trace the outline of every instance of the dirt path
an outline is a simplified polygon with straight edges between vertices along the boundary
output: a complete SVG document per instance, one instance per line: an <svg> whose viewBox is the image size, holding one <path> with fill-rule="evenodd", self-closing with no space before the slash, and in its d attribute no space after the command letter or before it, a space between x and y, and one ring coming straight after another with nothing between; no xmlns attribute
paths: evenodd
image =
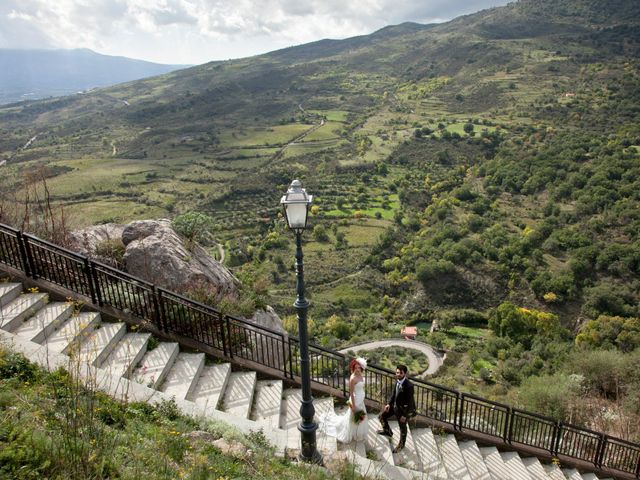
<svg viewBox="0 0 640 480"><path fill-rule="evenodd" d="M436 373L442 365L444 360L444 355L429 345L413 340L392 339L388 340L380 340L354 346L339 350L340 353L345 353L352 350L355 353L362 351L373 350L379 348L394 346L419 350L427 356L429 363L428 369L415 375L418 377L431 374Z"/></svg>

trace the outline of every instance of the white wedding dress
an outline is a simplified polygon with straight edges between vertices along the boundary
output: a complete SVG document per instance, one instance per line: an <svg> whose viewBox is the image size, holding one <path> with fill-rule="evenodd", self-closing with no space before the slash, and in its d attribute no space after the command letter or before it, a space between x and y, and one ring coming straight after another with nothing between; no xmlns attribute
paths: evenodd
<svg viewBox="0 0 640 480"><path fill-rule="evenodd" d="M359 424L354 423L352 410L348 407L347 411L340 415L330 412L320 419L319 426L320 430L331 436L336 437L337 440L343 443L348 443L354 440L359 441L364 441L367 434L368 424L366 416ZM364 402L365 396L364 379L354 385L355 410L367 412Z"/></svg>

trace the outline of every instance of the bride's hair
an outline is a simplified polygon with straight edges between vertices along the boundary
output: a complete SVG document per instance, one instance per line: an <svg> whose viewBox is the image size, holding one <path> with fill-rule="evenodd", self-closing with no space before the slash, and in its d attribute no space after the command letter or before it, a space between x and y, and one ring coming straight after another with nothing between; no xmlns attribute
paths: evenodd
<svg viewBox="0 0 640 480"><path fill-rule="evenodd" d="M360 366L359 362L355 359L352 359L349 365L350 371L353 373L355 370L356 366Z"/></svg>
<svg viewBox="0 0 640 480"><path fill-rule="evenodd" d="M360 366L362 371L364 371L366 367L366 360L363 358L357 358L351 360L349 366L351 372L353 373L355 370L355 366Z"/></svg>

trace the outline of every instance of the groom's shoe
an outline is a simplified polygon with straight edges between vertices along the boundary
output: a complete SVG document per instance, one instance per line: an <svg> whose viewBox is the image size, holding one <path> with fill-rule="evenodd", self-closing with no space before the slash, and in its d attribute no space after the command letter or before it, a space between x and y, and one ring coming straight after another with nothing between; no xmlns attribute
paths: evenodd
<svg viewBox="0 0 640 480"><path fill-rule="evenodd" d="M389 436L387 437L392 437L393 435L394 434L390 431L382 429L383 430L379 430L376 432L380 435Z"/></svg>

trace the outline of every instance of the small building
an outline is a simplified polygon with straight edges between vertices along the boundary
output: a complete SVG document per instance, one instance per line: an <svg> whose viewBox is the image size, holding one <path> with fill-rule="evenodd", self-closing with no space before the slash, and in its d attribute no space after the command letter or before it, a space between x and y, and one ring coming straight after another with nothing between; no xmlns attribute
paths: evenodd
<svg viewBox="0 0 640 480"><path fill-rule="evenodd" d="M417 327L413 326L406 326L401 329L401 334L405 339L410 340L415 340L415 339L417 335Z"/></svg>

